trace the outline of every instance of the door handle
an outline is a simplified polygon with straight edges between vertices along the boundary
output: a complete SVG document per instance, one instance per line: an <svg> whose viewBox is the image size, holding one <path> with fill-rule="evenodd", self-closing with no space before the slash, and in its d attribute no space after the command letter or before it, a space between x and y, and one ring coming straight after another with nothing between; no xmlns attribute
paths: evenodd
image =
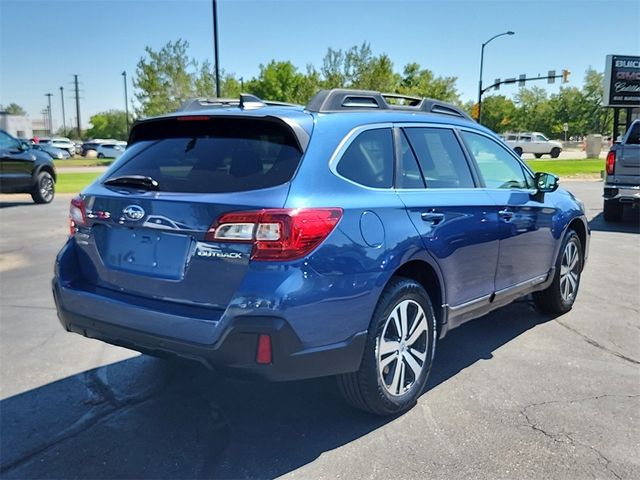
<svg viewBox="0 0 640 480"><path fill-rule="evenodd" d="M512 219L514 215L514 213L507 208L505 208L503 209L498 211L499 216L505 220L507 221Z"/></svg>
<svg viewBox="0 0 640 480"><path fill-rule="evenodd" d="M422 220L426 222L431 222L432 224L436 225L442 222L445 218L445 217L444 213L432 212L423 212L421 215Z"/></svg>

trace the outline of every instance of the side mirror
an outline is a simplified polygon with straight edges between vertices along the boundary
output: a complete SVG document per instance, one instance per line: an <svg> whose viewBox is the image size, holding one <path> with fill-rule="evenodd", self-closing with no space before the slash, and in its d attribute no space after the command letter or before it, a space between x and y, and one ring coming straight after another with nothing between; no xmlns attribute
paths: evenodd
<svg viewBox="0 0 640 480"><path fill-rule="evenodd" d="M30 145L26 142L21 142L20 145L19 149L22 151L26 151L31 149L31 145Z"/></svg>
<svg viewBox="0 0 640 480"><path fill-rule="evenodd" d="M553 174L541 172L536 172L534 178L535 186L538 192L544 193L548 193L553 192L558 189L559 183L559 177Z"/></svg>

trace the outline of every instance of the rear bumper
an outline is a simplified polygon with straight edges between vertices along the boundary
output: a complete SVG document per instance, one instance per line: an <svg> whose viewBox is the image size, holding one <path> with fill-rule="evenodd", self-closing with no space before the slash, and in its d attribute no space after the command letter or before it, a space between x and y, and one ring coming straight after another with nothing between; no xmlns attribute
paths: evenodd
<svg viewBox="0 0 640 480"><path fill-rule="evenodd" d="M237 317L228 322L225 330L213 345L196 343L179 338L175 335L152 333L109 322L89 310L77 308L79 300L93 302L93 312L101 309L99 298L88 298L93 294L62 285L55 277L52 285L58 316L63 327L68 331L155 356L171 356L197 361L207 366L236 375L277 381L301 379L333 375L355 371L359 368L366 340L366 331L356 333L345 341L319 347L306 348L287 321L279 317L255 316ZM130 305L128 315L156 315L156 319L168 325L173 325L176 333L185 328L197 328L199 320L157 312L141 311ZM262 333L270 336L272 345L272 363L268 365L256 364L258 337Z"/></svg>
<svg viewBox="0 0 640 480"><path fill-rule="evenodd" d="M603 198L607 200L617 200L623 203L636 203L640 202L640 186L624 185L605 184L604 189Z"/></svg>

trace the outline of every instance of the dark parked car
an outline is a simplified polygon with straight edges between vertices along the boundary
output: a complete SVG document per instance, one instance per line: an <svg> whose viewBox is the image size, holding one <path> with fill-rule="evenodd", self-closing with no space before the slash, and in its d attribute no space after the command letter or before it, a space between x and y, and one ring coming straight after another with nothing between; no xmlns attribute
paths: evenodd
<svg viewBox="0 0 640 480"><path fill-rule="evenodd" d="M60 160L65 159L70 159L70 154L66 150L55 147L50 144L32 144L28 146L30 148L41 151L49 155L52 159L56 159Z"/></svg>
<svg viewBox="0 0 640 480"><path fill-rule="evenodd" d="M624 205L637 209L640 202L640 120L635 120L619 143L614 143L608 153L606 161L606 176L604 184L604 193L603 216L606 221L619 221L622 217Z"/></svg>
<svg viewBox="0 0 640 480"><path fill-rule="evenodd" d="M99 142L84 142L81 147L81 154L83 157L86 156L89 151L97 151L98 146L102 144Z"/></svg>
<svg viewBox="0 0 640 480"><path fill-rule="evenodd" d="M54 199L56 175L54 165L50 156L42 151L35 150L2 130L0 130L0 193L30 193L35 203L49 203Z"/></svg>
<svg viewBox="0 0 640 480"><path fill-rule="evenodd" d="M531 293L538 309L558 314L570 310L575 302L589 243L589 231L582 204L571 193L559 188L555 175L532 172L505 143L454 106L428 99L406 98L365 91L333 90L320 92L306 107L270 103L244 94L239 101L194 101L177 113L138 122L133 127L126 152L104 174L70 203L70 238L57 257L53 290L61 325L69 331L155 355L174 355L247 376L286 380L335 375L342 394L352 405L384 416L409 409L424 390L438 341L452 328Z"/></svg>

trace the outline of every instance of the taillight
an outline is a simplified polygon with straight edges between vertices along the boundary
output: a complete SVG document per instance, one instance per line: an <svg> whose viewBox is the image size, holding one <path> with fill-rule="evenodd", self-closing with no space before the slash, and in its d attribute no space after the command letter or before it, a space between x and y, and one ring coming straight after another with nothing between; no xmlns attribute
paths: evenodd
<svg viewBox="0 0 640 480"><path fill-rule="evenodd" d="M86 222L86 210L84 201L82 197L78 196L72 199L70 206L69 223L70 235L74 235L78 226L83 226Z"/></svg>
<svg viewBox="0 0 640 480"><path fill-rule="evenodd" d="M607 175L612 175L614 174L615 166L615 151L613 150L608 152L606 159L606 171Z"/></svg>
<svg viewBox="0 0 640 480"><path fill-rule="evenodd" d="M223 214L207 233L205 239L209 241L235 242L252 243L253 247L251 258L255 260L291 260L303 257L319 245L332 231L342 216L343 212L341 208L321 208L317 209L268 209L257 211L234 212Z"/></svg>

